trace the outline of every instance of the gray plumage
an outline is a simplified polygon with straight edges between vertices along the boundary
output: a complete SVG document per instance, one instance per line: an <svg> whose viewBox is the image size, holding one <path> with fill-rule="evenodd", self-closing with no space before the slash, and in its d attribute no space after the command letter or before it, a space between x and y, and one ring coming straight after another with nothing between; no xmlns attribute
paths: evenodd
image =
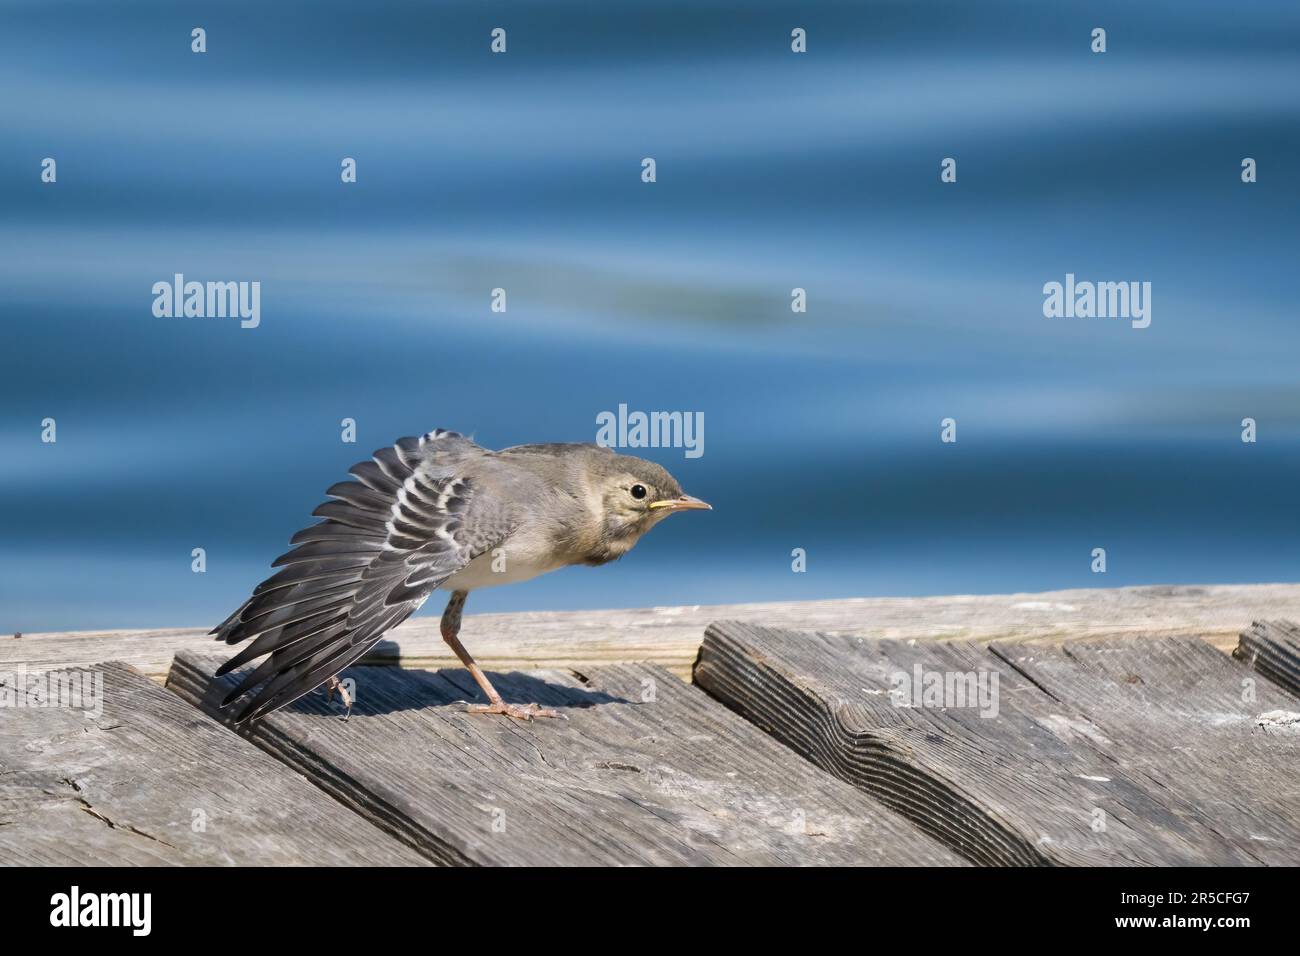
<svg viewBox="0 0 1300 956"><path fill-rule="evenodd" d="M292 549L272 563L281 570L257 586L250 598L212 633L229 644L252 641L218 670L219 675L266 655L223 701L225 707L252 692L235 719L240 722L268 714L329 681L373 647L384 633L413 614L439 586L458 594L453 644L465 591L522 580L569 564L603 564L624 555L649 528L671 511L708 506L683 494L677 482L660 465L593 445L567 444L524 445L493 452L454 432L438 430L417 438L405 438L349 469L354 479L334 484L312 515L325 519L291 537ZM487 692L496 695L465 653L461 655Z"/></svg>

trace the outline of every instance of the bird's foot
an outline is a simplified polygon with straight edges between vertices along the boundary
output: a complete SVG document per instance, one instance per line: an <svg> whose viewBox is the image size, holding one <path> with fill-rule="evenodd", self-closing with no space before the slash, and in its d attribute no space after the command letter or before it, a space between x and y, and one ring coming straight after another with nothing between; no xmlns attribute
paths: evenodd
<svg viewBox="0 0 1300 956"><path fill-rule="evenodd" d="M554 709L544 708L534 702L524 705L507 703L502 700L487 704L468 704L467 713L496 714L505 715L523 721L527 721L540 717L567 719L567 716Z"/></svg>
<svg viewBox="0 0 1300 956"><path fill-rule="evenodd" d="M346 713L340 718L345 722L349 719L354 701L343 682L336 677L332 677L326 685L326 691L327 703L331 703L336 689L340 696L341 701L346 708Z"/></svg>

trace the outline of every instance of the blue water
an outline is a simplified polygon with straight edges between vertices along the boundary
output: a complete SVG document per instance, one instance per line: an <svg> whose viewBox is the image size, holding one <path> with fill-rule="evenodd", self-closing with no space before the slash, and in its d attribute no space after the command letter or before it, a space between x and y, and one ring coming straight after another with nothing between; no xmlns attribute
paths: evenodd
<svg viewBox="0 0 1300 956"><path fill-rule="evenodd" d="M239 603L347 466L397 437L448 426L494 447L529 441L595 439L597 413L618 408L704 412L705 455L647 451L717 510L671 518L615 566L572 570L473 596L470 611L1300 579L1296 493L1300 462L1300 334L1295 291L1300 192L1300 8L1286 3L692 3L652 5L352 3L10 3L0 8L0 631L213 624ZM154 318L152 284L180 272L192 279L261 281L261 327L242 330L234 319ZM1083 279L1152 282L1152 324L1042 317L1042 286L1070 272ZM791 27L808 29L809 54L789 53ZM492 27L508 29L508 54L487 52ZM339 183L341 157L358 159L358 183ZM1091 27L1108 29L1108 53L1089 52ZM43 157L58 159L58 184L38 181ZM208 53L190 53L191 27L207 28ZM958 183L938 182L944 156L958 159ZM939 421L957 419L958 443L940 444ZM1243 156L1259 161L1259 182L1240 183ZM808 289L808 314L789 311L793 287ZM641 157L656 157L658 182L640 182ZM340 442L341 418L358 421L358 444ZM508 312L489 311L491 288L507 288ZM1239 441L1245 416L1259 421L1258 444ZM1090 572L1092 548L1107 548L1107 574ZM40 442L43 418L57 419L58 443ZM791 549L807 549L807 573L791 573ZM193 547L207 549L207 573L190 572Z"/></svg>

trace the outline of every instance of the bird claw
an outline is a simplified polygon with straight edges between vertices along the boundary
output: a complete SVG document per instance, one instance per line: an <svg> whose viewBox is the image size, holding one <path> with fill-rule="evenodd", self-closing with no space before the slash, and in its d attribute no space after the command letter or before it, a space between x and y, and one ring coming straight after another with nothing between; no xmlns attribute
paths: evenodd
<svg viewBox="0 0 1300 956"><path fill-rule="evenodd" d="M530 703L526 705L513 704L500 701L488 704L468 704L467 713L499 714L523 721L528 721L539 717L567 719L567 715L563 714L556 710L542 707L536 703Z"/></svg>
<svg viewBox="0 0 1300 956"><path fill-rule="evenodd" d="M326 691L327 703L331 703L336 689L339 693L341 701L346 708L346 712L339 718L346 723L350 717L354 701L343 683L336 677L332 677L326 687Z"/></svg>

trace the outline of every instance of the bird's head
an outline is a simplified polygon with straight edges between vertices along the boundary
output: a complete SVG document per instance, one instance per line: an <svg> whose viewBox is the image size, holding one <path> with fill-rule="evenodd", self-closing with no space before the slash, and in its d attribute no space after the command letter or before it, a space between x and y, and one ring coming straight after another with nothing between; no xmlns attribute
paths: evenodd
<svg viewBox="0 0 1300 956"><path fill-rule="evenodd" d="M679 484L666 469L655 463L637 457L614 454L606 451L593 457L592 490L599 498L599 511L602 522L600 556L607 561L620 556L632 547L641 536L663 518L678 511L691 510L711 510L711 505L683 493Z"/></svg>

